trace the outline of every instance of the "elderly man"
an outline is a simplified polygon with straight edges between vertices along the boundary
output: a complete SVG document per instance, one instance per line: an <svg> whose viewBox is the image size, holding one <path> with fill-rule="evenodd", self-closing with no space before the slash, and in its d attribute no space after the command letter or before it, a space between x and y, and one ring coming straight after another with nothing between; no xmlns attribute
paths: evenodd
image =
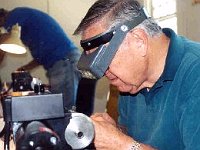
<svg viewBox="0 0 200 150"><path fill-rule="evenodd" d="M200 101L200 44L178 35L173 30L166 28L162 29L155 23L154 19L149 17L141 5L137 0L97 0L91 7L77 28L74 34L81 34L82 38L81 45L85 49L79 61L79 67L82 71L83 75L92 78L99 78L105 75L111 83L116 86L121 93L119 101L119 114L118 125L105 113L95 114L91 117L95 126L95 132L96 134L94 142L97 150L149 150L153 149L166 150L195 150L200 149L200 145L199 141L200 135L200 111L199 107ZM127 130L125 132L119 129L119 126Z"/></svg>

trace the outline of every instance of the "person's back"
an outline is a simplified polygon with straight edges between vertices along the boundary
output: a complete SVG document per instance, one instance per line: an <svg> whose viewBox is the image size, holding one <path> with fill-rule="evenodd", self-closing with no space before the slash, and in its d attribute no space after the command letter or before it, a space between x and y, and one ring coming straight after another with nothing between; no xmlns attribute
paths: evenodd
<svg viewBox="0 0 200 150"><path fill-rule="evenodd" d="M24 44L30 49L31 53L35 59L47 69L52 66L54 62L61 59L65 56L67 52L71 51L76 48L76 47L67 36L63 30L60 26L52 17L45 13L39 10L34 9L25 7L18 7L9 12L9 14L4 25L5 28L9 30L14 24L18 23L21 27L21 38Z"/></svg>

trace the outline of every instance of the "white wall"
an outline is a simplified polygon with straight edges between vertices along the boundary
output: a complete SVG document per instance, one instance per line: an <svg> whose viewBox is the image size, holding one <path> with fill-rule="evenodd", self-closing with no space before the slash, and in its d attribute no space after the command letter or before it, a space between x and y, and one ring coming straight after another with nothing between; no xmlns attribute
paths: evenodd
<svg viewBox="0 0 200 150"><path fill-rule="evenodd" d="M199 18L200 10L200 3L194 5L192 4L192 0L177 0L177 11L178 33L185 36L186 36L191 39L196 41L200 41L200 16Z"/></svg>
<svg viewBox="0 0 200 150"><path fill-rule="evenodd" d="M74 41L76 45L80 48L79 43L80 38L72 35L74 31L87 11L89 7L93 4L95 0L0 0L1 8L4 8L9 10L15 7L22 6L26 6L36 8L43 11L48 13L50 15L56 19L66 32L70 38ZM11 78L10 74L14 71L19 67L28 62L32 58L29 52L27 54L23 55L18 55L18 56L10 54L7 54L6 57L3 62L0 66L0 75L3 81L11 82ZM108 90L108 85L107 80L104 78L99 81L98 82L96 91L95 110L98 111L104 111L105 107L107 94ZM48 81L45 75L45 70L41 67L36 69L31 72L31 75L39 78L45 83L49 82Z"/></svg>

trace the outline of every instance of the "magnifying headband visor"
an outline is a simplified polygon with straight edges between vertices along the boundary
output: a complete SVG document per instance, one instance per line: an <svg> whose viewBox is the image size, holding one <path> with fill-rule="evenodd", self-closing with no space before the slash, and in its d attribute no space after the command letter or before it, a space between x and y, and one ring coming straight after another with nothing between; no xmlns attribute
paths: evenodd
<svg viewBox="0 0 200 150"><path fill-rule="evenodd" d="M115 27L110 30L106 32L93 37L85 40L81 40L80 44L84 50L78 62L77 66L79 70L82 74L82 77L93 79L98 79L102 77L108 68L118 49L129 31L141 23L146 19L149 18L144 8L143 7L140 11L140 16L139 14L136 18L135 16L132 21L128 21L124 23L117 27ZM88 54L85 52L95 48L97 49L93 52Z"/></svg>

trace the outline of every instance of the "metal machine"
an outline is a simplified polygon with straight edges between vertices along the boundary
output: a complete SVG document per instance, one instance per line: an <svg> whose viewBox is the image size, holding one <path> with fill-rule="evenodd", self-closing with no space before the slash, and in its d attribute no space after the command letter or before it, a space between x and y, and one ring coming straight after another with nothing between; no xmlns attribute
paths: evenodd
<svg viewBox="0 0 200 150"><path fill-rule="evenodd" d="M37 86L32 86L33 87L37 87L37 90L25 96L5 96L3 100L3 115L5 124L4 131L4 150L9 150L9 144L10 136L12 135L16 146L16 150L62 150L83 149L87 148L92 142L94 137L94 128L91 119L87 116L81 113L76 112L73 110L65 110L63 104L63 98L62 94L52 94L42 89L42 93L40 89L40 84ZM15 81L14 86L15 91L30 90L32 83L29 75L26 76L17 74L13 75L13 80ZM27 77L29 79L24 79Z"/></svg>

